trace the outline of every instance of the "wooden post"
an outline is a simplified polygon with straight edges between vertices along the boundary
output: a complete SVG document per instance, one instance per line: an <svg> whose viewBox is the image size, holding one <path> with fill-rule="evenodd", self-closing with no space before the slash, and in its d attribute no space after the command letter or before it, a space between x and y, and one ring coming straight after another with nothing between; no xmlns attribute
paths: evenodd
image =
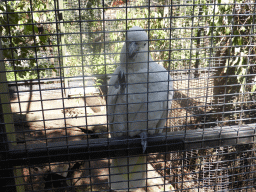
<svg viewBox="0 0 256 192"><path fill-rule="evenodd" d="M7 151L11 146L15 146L17 145L14 125L13 116L11 111L10 102L9 92L7 80L6 76L4 60L2 48L2 42L0 39L0 98L1 104L0 102L0 107L2 107L3 119L4 124L5 126L5 130L7 141ZM14 177L16 189L17 192L24 192L25 190L22 169L17 166L13 168L13 174L7 173L6 171L7 176L9 176L13 175ZM8 172L8 168L11 168L11 166L6 168ZM1 32L0 36L2 36Z"/></svg>

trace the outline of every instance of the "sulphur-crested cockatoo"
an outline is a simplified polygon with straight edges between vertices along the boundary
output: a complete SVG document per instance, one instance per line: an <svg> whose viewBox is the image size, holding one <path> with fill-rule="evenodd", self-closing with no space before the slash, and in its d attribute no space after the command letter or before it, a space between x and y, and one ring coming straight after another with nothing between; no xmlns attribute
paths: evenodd
<svg viewBox="0 0 256 192"><path fill-rule="evenodd" d="M111 137L115 137L126 136L133 137L137 136L141 137L141 142L144 152L146 148L146 138L147 134L151 135L161 133L165 125L168 113L171 106L171 102L173 95L173 87L171 78L168 72L165 68L153 61L148 50L148 38L147 33L141 28L136 26L127 31L126 42L123 46L120 57L120 64L116 69L109 82L107 102L108 114L108 119ZM146 156L137 156L139 157L120 158L113 159L111 164L109 182L112 190L121 191L132 191L146 186Z"/></svg>

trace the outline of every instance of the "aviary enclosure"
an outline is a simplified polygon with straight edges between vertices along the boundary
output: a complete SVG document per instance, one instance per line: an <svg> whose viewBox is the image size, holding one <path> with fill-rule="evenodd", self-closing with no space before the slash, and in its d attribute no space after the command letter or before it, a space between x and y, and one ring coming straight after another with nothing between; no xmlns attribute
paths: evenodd
<svg viewBox="0 0 256 192"><path fill-rule="evenodd" d="M0 1L0 47L0 141L1 146L0 167L1 181L4 191L111 191L112 182L110 178L112 161L121 157L129 159L138 155L146 157L146 186L139 188L124 188L123 191L151 192L166 191L255 191L255 173L256 93L256 54L255 36L256 32L256 5L254 1L246 0L157 0L153 1L141 0L137 1L133 0L37 0L7 1ZM111 133L107 107L108 83L120 61L120 52L127 38L127 31L134 26L139 26L144 29L148 36L148 52L156 63L164 67L170 75L174 93L162 133L148 136L147 141L147 151L143 153L140 139L136 137L112 137Z"/></svg>

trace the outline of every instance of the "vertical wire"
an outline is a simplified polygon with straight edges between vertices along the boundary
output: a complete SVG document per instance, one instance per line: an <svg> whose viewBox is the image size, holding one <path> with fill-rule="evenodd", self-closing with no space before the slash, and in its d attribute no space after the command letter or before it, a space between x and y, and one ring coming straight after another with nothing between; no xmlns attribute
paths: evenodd
<svg viewBox="0 0 256 192"><path fill-rule="evenodd" d="M224 114L225 110L226 98L227 88L228 82L228 78L230 78L228 72L229 71L227 71L225 83L224 94L224 104L222 110L223 108L223 112L222 117L224 123ZM236 0L234 0L234 4L232 5L234 5L232 15L233 15L232 19L232 23L231 28L232 28L231 33L231 38L234 34L234 30L235 24L234 18L235 12ZM229 55L227 68L231 67L230 66L231 61L229 60L232 60L231 53L232 41L230 37L229 45L230 49L228 49L228 54L229 52L228 56ZM241 115L242 110L242 106L241 106L240 115ZM241 125L241 120L240 118L239 125ZM240 93L239 92L238 97L240 97ZM241 86L243 86L242 84ZM240 104L242 105L242 103Z"/></svg>
<svg viewBox="0 0 256 192"><path fill-rule="evenodd" d="M83 97L84 105L85 119L85 123L86 131L88 134L88 125L87 110L86 101L86 97L85 86L86 88L85 81L85 77L84 70L85 72L84 61L83 45L83 41L82 34L83 36L82 29L82 25L81 6L81 1L79 0L78 3L79 20L79 24L80 32L79 31L80 39L80 53L82 64L81 62L82 68L82 78L83 84L82 82L83 88ZM89 159L85 161L88 161L89 173L89 175L93 175L91 173L91 164L90 155L88 155L89 157ZM86 133L86 137L88 148L90 149L89 135L87 134ZM90 176L90 186L92 183L92 179ZM89 188L92 190L92 187Z"/></svg>
<svg viewBox="0 0 256 192"><path fill-rule="evenodd" d="M173 107L171 106L173 105L169 106L169 92L172 91L173 91L173 94L171 99L173 100L174 90L169 90L170 86L170 81L172 81L172 79L170 79L171 64L172 44L172 24L173 6L173 0L170 0L171 4L169 7L168 12L170 11L170 16L169 21L170 19L169 27L170 25L169 43L169 48L168 53L169 51L168 57L168 61L169 63L167 73L168 71L168 79L167 96L167 112L166 121L165 138L165 143L166 149L164 155L165 159L164 166L164 191L166 190L165 183L166 183L166 179L167 175L166 176L167 171L167 156L170 163L171 155L170 153L168 156L167 155L168 151L167 138L167 129L168 129L167 125L172 126L171 124L171 120L169 118L169 113L172 111L168 109ZM172 89L174 89L173 85L173 81L172 84ZM169 6L169 1L167 1L168 3ZM171 174L171 170L170 170L170 174ZM170 102L173 103L173 102L174 101ZM171 165L172 164L168 165L171 166ZM169 121L170 123L167 122ZM169 130L170 132L170 129ZM170 169L170 166L169 168Z"/></svg>
<svg viewBox="0 0 256 192"><path fill-rule="evenodd" d="M64 10L60 10L63 12L61 12L62 16L62 22L63 28L61 32L62 34L63 32L65 33L60 36L61 37L59 38L64 38L63 43L64 41L64 45L62 45L62 61L63 67L68 67L63 65L65 64L63 63L67 63L63 61L66 59L66 52L65 55L63 55L63 46L66 46L66 44L64 36L65 37L66 30L65 32L64 18L65 20L64 15L65 11L64 8L64 4L63 0L59 0L62 2L60 2L61 4L61 8ZM65 118L64 122L65 128L64 126L65 132L65 136L67 148L67 153L70 154L69 149L70 149L69 146L68 133L67 129L71 127L69 127L67 126L67 122ZM68 155L68 164L69 168L71 168L70 157L70 155ZM69 180L72 187L73 184L73 180L72 179ZM64 99L63 101L63 111L65 111L64 108L65 108ZM64 96L67 96L66 89L66 84L65 86L65 92ZM65 79L65 72L64 70L64 76L63 76ZM61 40L60 42L62 43L62 39ZM64 50L66 51L66 47L65 48ZM59 7L60 9L60 4ZM60 24L61 26L61 23ZM63 96L62 97L63 99Z"/></svg>
<svg viewBox="0 0 256 192"><path fill-rule="evenodd" d="M213 32L213 28L214 27L210 28L211 32L210 45L209 61L208 68L209 70L211 67L211 63L214 62L216 61L212 61L214 57L213 56L213 46L214 48L213 39L214 39ZM215 23L215 15L216 5L216 1L214 0L213 11L213 23ZM205 131L205 125L203 128L202 140L204 140L205 134L204 135ZM213 96L214 98L214 95Z"/></svg>
<svg viewBox="0 0 256 192"><path fill-rule="evenodd" d="M61 8L63 10L60 10L59 15L61 12L62 16L62 20L61 22L59 17L60 26L62 24L62 31L60 31L62 35L60 35L61 49L62 49L61 54L62 52L62 64L65 69L68 66L64 66L64 61L66 58L66 52L63 56L63 50L66 45L65 39L64 36L66 31L64 30L63 29L65 28L64 23L64 13L65 13L64 9L63 0L58 0L59 6L58 8L60 9ZM68 131L67 130L68 128L66 119L65 117L64 122L65 137L67 149L67 153L70 154L69 149ZM67 96L66 89L66 84L64 88L65 89L65 93L66 94L62 95L63 103L63 113L65 110L65 103L63 97L63 96ZM68 162L69 168L71 167L70 160L70 155L68 155ZM70 181L72 187L73 183L72 179L71 178ZM64 79L65 81L65 70L63 75ZM63 39L64 45L62 43L62 37ZM66 47L65 50L66 51Z"/></svg>
<svg viewBox="0 0 256 192"><path fill-rule="evenodd" d="M245 82L244 80L243 84L239 85L241 86L240 90L242 90L240 94L239 92L238 99L239 97L238 104L240 101L241 105L240 103L240 108L239 117L240 119L238 123L240 125L242 125L244 117L244 111L243 113L244 105L245 97L246 91L245 93L246 87L245 83L247 82L247 81L248 67L246 68L246 72L243 77L245 78ZM245 56L243 55L238 56L240 57L241 60L243 56L244 58ZM243 48L245 46L243 45L239 48ZM248 58L247 60L247 65L248 63ZM250 39L250 36L249 37Z"/></svg>
<svg viewBox="0 0 256 192"><path fill-rule="evenodd" d="M150 67L149 66L151 61L150 60L150 52L149 48L150 38L150 17L151 11L150 0L148 2L148 19L147 17L148 21L148 44L147 61L147 102L146 100L147 104L147 107L146 112L147 110L146 127L146 135L148 135L149 131L148 132L149 128L148 129L149 122L148 122L149 120L149 110L148 106L149 102L149 80L150 82L149 76L150 70L149 72ZM146 168L146 192L148 191L148 173L147 175L148 171L147 166L148 159L148 155L146 155L146 166L145 164ZM152 110L154 109L149 109Z"/></svg>
<svg viewBox="0 0 256 192"><path fill-rule="evenodd" d="M39 78L38 66L37 57L37 53L36 48L34 49L36 58L37 70L37 75L38 79L39 82L40 77ZM31 0L29 1L30 5L31 17L32 23L34 23L33 20L33 9ZM34 29L34 25L33 24L32 30L33 34L34 46L36 45L35 33ZM27 144L25 134L24 132L23 136L24 134L25 148L25 149L27 148ZM30 82L32 85L30 85L31 89L29 90L31 91L33 90L32 86L33 88L33 85L31 80ZM29 167L29 171L30 172L28 173L32 173L31 168L29 165L28 169ZM34 190L34 187L32 183L31 184L31 189ZM32 178L31 174L30 175L30 178L32 182ZM42 99L40 96L41 103L42 105ZM26 154L28 159L28 157L29 157L27 152ZM39 88L40 91L39 91L41 94L41 89ZM27 113L29 113L28 109L26 112ZM38 83L40 87L40 81L39 83L38 81ZM32 97L33 92L29 94L31 94ZM43 107L42 109L42 114L43 112ZM31 102L32 102L32 100L28 101ZM23 124L22 126L24 126ZM29 103L28 104L29 106ZM43 119L44 121L44 118ZM26 120L27 122L27 119Z"/></svg>
<svg viewBox="0 0 256 192"><path fill-rule="evenodd" d="M106 1L102 0L102 4L103 8L102 7L103 17L103 42L104 46L103 51L104 56L105 72L105 78L107 78L107 71L106 54L106 36L105 29L106 31L105 22L105 2ZM111 183L112 185L111 178L111 173L110 169L111 165L110 158L110 153L108 152L112 151L110 149L110 140L109 135L108 137L107 135L107 140L108 154L108 177L109 175L108 180L109 178L108 183L110 190L111 188ZM106 92L107 95L103 96L105 97L106 107L106 119L107 125L106 123L107 129L107 131L108 135L112 133L111 132L109 126L110 126L109 123L108 108L108 91ZM108 85L104 85L107 87ZM113 85L109 85L110 86L114 86ZM108 81L103 81L106 82ZM107 90L109 89L107 88Z"/></svg>
<svg viewBox="0 0 256 192"><path fill-rule="evenodd" d="M195 0L193 0L192 7L193 5L192 14L191 29L190 34L191 32L190 39L190 49L189 60L188 75L187 79L188 83L186 90L187 98L189 98L190 85L191 77L191 67L192 63L191 62L192 58L193 42L193 35L194 25L194 21L195 13L194 15L195 9ZM181 188L182 190L185 185L185 181L184 183L185 178L184 175L185 171L184 164L185 154L187 154L187 150L183 152L182 167L182 183ZM184 138L187 133L188 125L188 110L186 110L186 112L184 136ZM187 99L187 107L189 107L189 104ZM190 6L189 4L188 6Z"/></svg>
<svg viewBox="0 0 256 192"><path fill-rule="evenodd" d="M36 47L36 39L35 37L34 24L32 28L33 33L34 43L35 49L34 47L35 51L35 57L36 65L37 77L39 89L40 100L42 112L43 122L45 133L46 136L46 126L45 122L44 109L43 105L42 92L41 87L40 76L38 63L38 59ZM31 14L32 24L33 22L33 13L32 0L30 0L30 4ZM46 146L48 145L47 141L47 137L46 140ZM31 89L30 91L32 91Z"/></svg>
<svg viewBox="0 0 256 192"><path fill-rule="evenodd" d="M225 119L224 114L225 114L226 98L227 88L228 82L228 78L230 78L228 72L228 70L227 70L226 74L224 90L223 96L224 98L223 97L222 113L222 123L225 123ZM232 13L232 19L231 24L232 22L231 29L231 37L229 43L230 48L232 47L232 42L231 38L232 40L234 33L234 26L235 28L234 20L235 10L236 0L234 0L233 6L234 5ZM228 60L226 68L228 69L231 66L230 65L232 58L232 57L230 56L231 52L229 48L228 50Z"/></svg>
<svg viewBox="0 0 256 192"><path fill-rule="evenodd" d="M208 105L207 106L208 98L209 84L210 78L210 74L211 68L210 63L209 61L207 73L207 77L204 79L207 79L206 86L206 95L204 109L204 114L205 112L204 116L203 131L203 133L206 127L206 113ZM212 47L212 42L211 40L211 45L210 47ZM211 48L210 49L211 52ZM211 56L210 57L211 59Z"/></svg>
<svg viewBox="0 0 256 192"><path fill-rule="evenodd" d="M194 32L193 34L194 30L194 22L195 12L194 14L195 10L195 0L193 0L193 7L192 14L193 14L192 16L191 27L190 44L190 48L189 61L188 78L187 77L188 81L188 84L186 94L187 94L187 98L189 98L190 85L191 77L191 68L192 62L191 62L193 55L192 57L193 43L194 36L193 38ZM188 128L188 110L186 110L186 120L185 125L186 123L185 130L185 135ZM187 101L187 106L189 106L188 99Z"/></svg>
<svg viewBox="0 0 256 192"><path fill-rule="evenodd" d="M61 97L63 109L64 123L65 129L66 127L66 115L65 111L64 96L65 98L63 89L65 89L63 85L64 78L65 78L63 74L62 76L62 68L66 66L62 66L63 62L62 64L61 57L64 59L63 56L62 57L60 53L61 35L61 31L59 34L59 27L58 25L60 24L59 17L59 0L54 0L55 19L56 28L57 44L58 60L60 72L60 79L61 93ZM47 147L48 154L49 158L50 156L48 149ZM49 163L49 168L51 172L51 167ZM68 148L68 144L67 142L67 146ZM46 135L46 130L45 133ZM61 46L63 46L62 44ZM62 79L63 77L63 81Z"/></svg>
<svg viewBox="0 0 256 192"><path fill-rule="evenodd" d="M126 86L127 84L125 96L126 98L126 125L127 123L126 137L127 147L129 147L129 115L129 108L128 110L129 104L129 100L128 102L129 96L128 88L129 84L128 82L129 80L128 61L126 60L128 60L127 55L128 57L127 51L128 43L127 39L128 37L127 32L128 34L128 28L127 30L128 24L128 2L127 0L125 8L126 10L126 21L125 19L126 25L126 30L125 28L126 34L126 40L125 44L126 48L125 50L126 57L125 61L126 73L125 72L126 78ZM127 173L128 179L127 177L128 188L128 192L130 188L130 177L129 172L130 174L129 165L129 159L130 157L128 152L127 157ZM131 5L131 9L133 8Z"/></svg>

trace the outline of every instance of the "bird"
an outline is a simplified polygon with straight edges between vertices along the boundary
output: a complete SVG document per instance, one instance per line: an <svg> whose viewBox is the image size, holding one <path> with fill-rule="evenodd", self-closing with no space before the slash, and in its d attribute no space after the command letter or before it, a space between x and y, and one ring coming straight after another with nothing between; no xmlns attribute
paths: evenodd
<svg viewBox="0 0 256 192"><path fill-rule="evenodd" d="M120 55L120 61L119 65L114 72L111 77L108 84L107 111L109 128L111 137L141 137L142 153L145 153L147 145L147 136L161 133L166 123L167 117L171 106L173 95L173 86L172 79L168 71L162 66L156 63L151 57L149 50L149 39L146 31L140 27L134 26L127 31L126 36L126 40L122 48ZM137 189L146 187L147 170L146 155L120 158L113 158L111 163L109 181L111 189L115 191L133 191Z"/></svg>

